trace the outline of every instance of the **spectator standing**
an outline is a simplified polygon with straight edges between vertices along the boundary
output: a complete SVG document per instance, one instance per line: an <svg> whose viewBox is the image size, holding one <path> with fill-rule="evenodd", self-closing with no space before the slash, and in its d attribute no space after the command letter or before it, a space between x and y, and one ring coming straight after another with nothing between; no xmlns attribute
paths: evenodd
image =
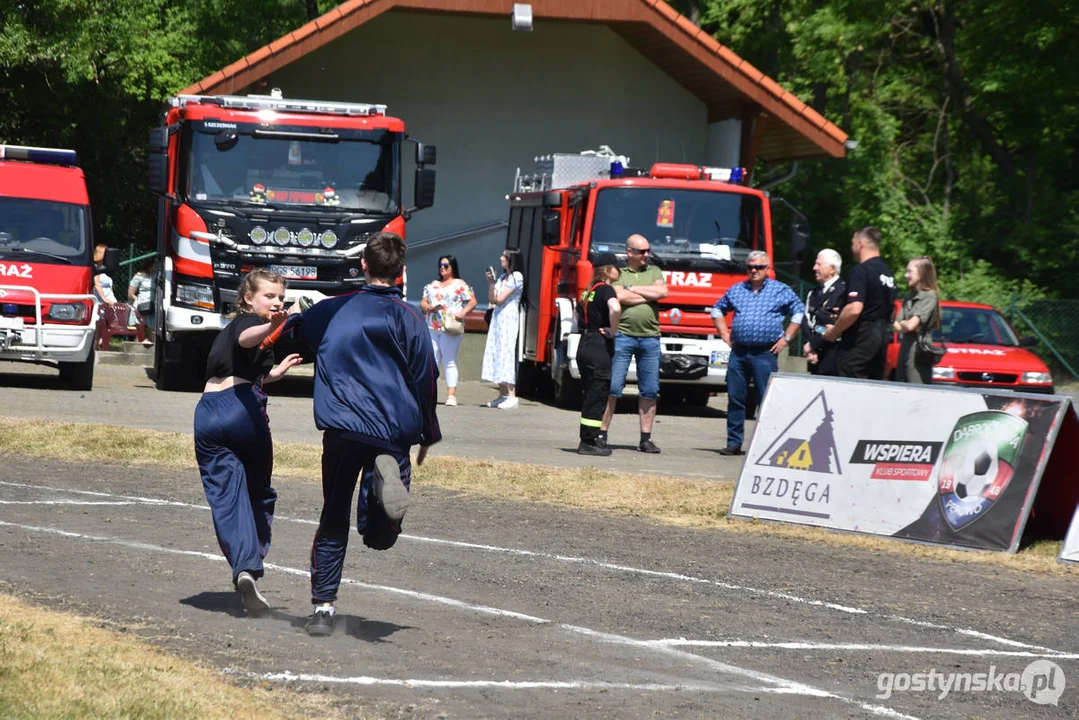
<svg viewBox="0 0 1079 720"><path fill-rule="evenodd" d="M451 255L443 255L438 262L438 279L426 285L420 304L421 310L425 315L434 353L436 366L443 366L447 391L446 406L457 406L456 391L458 380L457 356L464 334L464 318L478 303L471 287L460 277L457 259Z"/></svg>
<svg viewBox="0 0 1079 720"><path fill-rule="evenodd" d="M503 409L516 409L519 401L516 396L517 342L520 306L524 288L523 260L520 250L507 248L500 257L501 272L496 277L489 267L486 276L489 285L488 300L493 309L482 365L481 380L498 384L500 393L497 398L487 403L488 407Z"/></svg>
<svg viewBox="0 0 1079 720"><path fill-rule="evenodd" d="M132 278L128 287L128 299L145 326L152 332L154 325L153 290L153 276L157 267L156 259L150 258L144 261L140 269ZM144 345L152 345L149 335L143 342Z"/></svg>
<svg viewBox="0 0 1079 720"><path fill-rule="evenodd" d="M941 317L937 274L932 259L925 255L908 261L905 276L910 291L902 303L898 318L893 324L893 330L902 336L896 374L896 380L914 384L930 384L932 380L933 357L918 352L918 348L933 331L940 328Z"/></svg>
<svg viewBox="0 0 1079 720"><path fill-rule="evenodd" d="M827 326L835 323L846 300L846 285L839 275L842 263L839 253L832 249L824 249L818 255L813 268L815 277L819 284L807 294L806 309L802 324L802 333L804 341L803 352L808 362L808 369L811 374L820 375L836 375L835 356L836 345L822 338Z"/></svg>
<svg viewBox="0 0 1079 720"><path fill-rule="evenodd" d="M836 360L837 375L844 377L878 379L883 378L890 321L893 315L896 292L894 277L891 268L880 258L881 232L877 228L869 226L854 232L851 246L852 254L859 263L849 274L847 282L847 301L834 325L827 329L823 337L826 342L839 342Z"/></svg>
<svg viewBox="0 0 1079 720"><path fill-rule="evenodd" d="M778 370L777 355L789 346L798 332L805 308L795 293L787 285L767 277L770 261L769 255L761 251L751 251L747 258L748 279L733 286L718 300L712 310L713 323L719 335L732 348L727 373L728 408L727 415L727 445L718 452L723 455L741 455L743 450L745 410L748 398L748 379L753 378L762 405L770 375ZM732 312L733 318L729 329L724 316ZM785 331L782 322L789 317L790 321Z"/></svg>
<svg viewBox="0 0 1079 720"><path fill-rule="evenodd" d="M593 261L594 273L589 288L583 294L577 306L577 322L581 337L576 356L584 389L584 395L581 412L579 455L606 456L611 454L610 446L598 442L610 387L612 358L614 353L614 339L619 327L621 308L616 292L610 283L617 281L620 275L617 258L613 253L606 252L597 254Z"/></svg>
<svg viewBox="0 0 1079 720"><path fill-rule="evenodd" d="M113 289L113 279L106 271L103 265L106 251L109 247L104 244L100 244L95 247L94 256L94 294L100 302L107 304L114 304L118 302Z"/></svg>

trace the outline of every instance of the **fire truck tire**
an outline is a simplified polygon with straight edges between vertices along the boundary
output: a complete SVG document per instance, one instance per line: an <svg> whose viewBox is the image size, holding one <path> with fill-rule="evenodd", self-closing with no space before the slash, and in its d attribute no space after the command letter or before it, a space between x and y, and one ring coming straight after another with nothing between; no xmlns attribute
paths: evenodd
<svg viewBox="0 0 1079 720"><path fill-rule="evenodd" d="M536 365L533 361L525 360L521 360L518 365L516 391L518 395L526 397L536 397L539 393L540 372Z"/></svg>
<svg viewBox="0 0 1079 720"><path fill-rule="evenodd" d="M687 391L685 399L686 404L693 407L706 407L712 394L708 389L695 388Z"/></svg>
<svg viewBox="0 0 1079 720"><path fill-rule="evenodd" d="M197 361L191 348L183 347L182 352L182 360L178 362L171 362L166 359L167 355L166 350L167 341L155 343L155 359L154 363L155 379L155 385L158 390L169 391L191 391L199 389L199 371L202 366Z"/></svg>
<svg viewBox="0 0 1079 720"><path fill-rule="evenodd" d="M79 391L87 391L92 390L94 374L95 358L95 350L92 346L88 357L83 362L62 362L58 364L61 382L70 390Z"/></svg>
<svg viewBox="0 0 1079 720"><path fill-rule="evenodd" d="M583 400L581 383L571 375L568 367L563 367L554 380L554 402L559 408L574 409L579 409Z"/></svg>

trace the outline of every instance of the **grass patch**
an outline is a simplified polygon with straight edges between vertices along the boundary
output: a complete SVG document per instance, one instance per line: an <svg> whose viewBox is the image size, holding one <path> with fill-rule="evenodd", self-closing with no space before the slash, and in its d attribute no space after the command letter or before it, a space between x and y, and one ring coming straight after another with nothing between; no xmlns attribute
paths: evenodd
<svg viewBox="0 0 1079 720"><path fill-rule="evenodd" d="M10 720L29 718L137 718L141 720L200 718L228 720L327 717L326 699L316 695L303 695L259 686L243 688L230 684L217 672L163 653L139 638L101 628L102 622L32 606L10 595L0 594L0 717Z"/></svg>
<svg viewBox="0 0 1079 720"><path fill-rule="evenodd" d="M949 562L974 562L1020 570L1061 575L1079 575L1075 568L1057 563L1061 542L1039 542L1016 554L976 551L963 551L804 526L727 519L735 483L609 472L589 468L567 469L498 461L484 461L435 456L414 471L414 480L421 486L433 486L485 498L537 502L577 509L645 518L682 527L727 530ZM195 465L192 437L174 433L38 420L17 420L0 417L0 454L47 457L69 462L107 462L130 465L149 465L194 471ZM315 444L276 442L275 446L275 475L319 483L321 448Z"/></svg>

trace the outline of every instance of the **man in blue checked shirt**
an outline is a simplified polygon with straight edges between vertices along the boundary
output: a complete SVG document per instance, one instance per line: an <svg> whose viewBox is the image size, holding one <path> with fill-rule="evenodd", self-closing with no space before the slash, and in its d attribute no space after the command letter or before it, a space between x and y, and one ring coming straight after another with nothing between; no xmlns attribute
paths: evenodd
<svg viewBox="0 0 1079 720"><path fill-rule="evenodd" d="M731 348L727 377L728 408L727 415L727 446L718 452L723 455L741 455L742 451L746 402L748 398L748 379L753 376L761 402L771 374L778 369L777 355L791 344L798 332L805 309L798 297L787 285L767 277L770 261L768 255L761 251L752 251L747 258L748 279L733 286L717 301L711 312L714 325L720 336ZM731 329L727 326L725 315L734 313ZM783 328L785 318L791 318L785 332Z"/></svg>

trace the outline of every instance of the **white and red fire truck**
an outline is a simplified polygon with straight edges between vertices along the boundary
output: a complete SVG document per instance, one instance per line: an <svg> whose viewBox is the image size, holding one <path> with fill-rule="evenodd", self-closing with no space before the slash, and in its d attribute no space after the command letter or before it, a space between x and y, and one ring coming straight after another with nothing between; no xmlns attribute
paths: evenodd
<svg viewBox="0 0 1079 720"><path fill-rule="evenodd" d="M76 165L76 153L70 150L0 145L0 359L57 365L61 379L70 389L91 390L93 382L95 357L94 344L98 305L93 293L93 245L89 201L83 172ZM105 265L112 277L117 275L119 252L113 249L106 253Z"/></svg>
<svg viewBox="0 0 1079 720"><path fill-rule="evenodd" d="M416 142L415 207L405 209L402 197L402 147L408 139L403 120L387 116L385 105L286 99L276 89L271 95L171 97L163 124L151 132L150 187L160 197L157 247L159 266L155 295L156 317L155 381L160 389L192 389L201 385L208 348L237 305L237 289L243 274L255 268L269 268L288 278L287 302L306 297L313 300L356 290L365 282L360 258L369 236L382 229L405 235L405 221L413 211L434 204L436 147ZM280 353L292 350L285 337L275 348Z"/></svg>
<svg viewBox="0 0 1079 720"><path fill-rule="evenodd" d="M741 168L724 169L658 162L648 170L628 168L626 160L603 152L539 156L535 174L517 176L511 197L507 247L521 249L526 265L526 301L519 337L519 386L525 394L550 386L559 405L571 405L580 401L579 373L575 357L579 339L574 310L594 271L589 258L600 252L612 252L624 260L626 238L635 233L648 237L652 249L651 260L661 267L670 292L659 304L662 355L661 388L666 398L678 397L692 404L705 405L710 395L725 386L730 347L716 335L709 309L730 286L746 279L745 262L751 250L764 250L774 259L770 200L767 192L743 186L746 174ZM635 366L630 367L629 382L635 382Z"/></svg>

